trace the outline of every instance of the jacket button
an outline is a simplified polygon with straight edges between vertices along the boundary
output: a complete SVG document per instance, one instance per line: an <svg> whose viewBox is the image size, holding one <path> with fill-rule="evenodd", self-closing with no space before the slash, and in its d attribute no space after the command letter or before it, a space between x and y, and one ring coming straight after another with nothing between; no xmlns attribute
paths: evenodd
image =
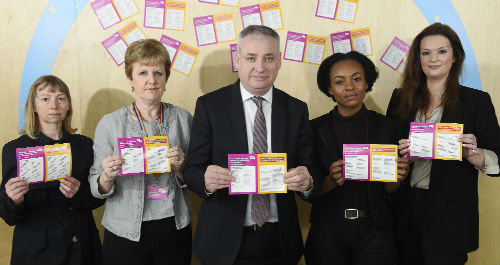
<svg viewBox="0 0 500 265"><path fill-rule="evenodd" d="M77 243L78 241L78 237L77 236L73 236L72 241L73 243Z"/></svg>

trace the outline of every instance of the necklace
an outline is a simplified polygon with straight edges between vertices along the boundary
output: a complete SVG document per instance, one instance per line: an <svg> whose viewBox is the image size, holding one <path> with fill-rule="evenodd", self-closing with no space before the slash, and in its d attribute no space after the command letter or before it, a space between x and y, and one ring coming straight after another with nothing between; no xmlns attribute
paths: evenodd
<svg viewBox="0 0 500 265"><path fill-rule="evenodd" d="M431 95L437 98L437 99L441 99L444 93L440 93L438 94L433 94Z"/></svg>

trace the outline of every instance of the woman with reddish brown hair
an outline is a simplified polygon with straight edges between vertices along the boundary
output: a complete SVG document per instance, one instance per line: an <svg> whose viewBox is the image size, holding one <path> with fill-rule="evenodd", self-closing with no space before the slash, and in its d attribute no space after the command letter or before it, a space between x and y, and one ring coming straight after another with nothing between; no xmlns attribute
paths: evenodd
<svg viewBox="0 0 500 265"><path fill-rule="evenodd" d="M499 176L500 130L490 94L460 85L459 78L462 72L465 53L458 35L447 25L436 23L426 28L416 36L410 48L405 71L403 75L401 88L394 91L387 110L387 115L397 120L401 126L399 146L400 154L407 157L410 141L408 136L410 122L451 123L459 123L464 125L460 140L462 144L462 161L448 160L412 159L411 172L401 186L401 199L393 204L396 236L398 248L398 264L463 264L468 260L467 253L478 249L479 222L478 211L478 171L493 176Z"/></svg>

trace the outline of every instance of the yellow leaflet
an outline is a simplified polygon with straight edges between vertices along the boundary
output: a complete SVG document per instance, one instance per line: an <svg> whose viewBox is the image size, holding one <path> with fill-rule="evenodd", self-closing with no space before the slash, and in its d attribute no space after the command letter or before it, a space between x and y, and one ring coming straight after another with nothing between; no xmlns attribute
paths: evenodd
<svg viewBox="0 0 500 265"><path fill-rule="evenodd" d="M165 156L169 148L168 136L152 136L150 137L144 137L144 143L146 166L146 174L171 172L171 166L170 159Z"/></svg>
<svg viewBox="0 0 500 265"><path fill-rule="evenodd" d="M186 2L172 1L166 1L165 18L165 28L171 30L183 31L184 30L185 22ZM182 23L174 19L171 19L171 17L176 18L182 17Z"/></svg>
<svg viewBox="0 0 500 265"><path fill-rule="evenodd" d="M191 72L192 68L199 54L199 50L193 47L187 45L183 43L181 43L177 54L173 62L172 63L172 69L178 72L187 76L189 76Z"/></svg>
<svg viewBox="0 0 500 265"><path fill-rule="evenodd" d="M388 145L370 144L370 181L395 182L397 182L397 162L398 152L397 145Z"/></svg>
<svg viewBox="0 0 500 265"><path fill-rule="evenodd" d="M258 194L273 193L287 193L287 187L284 183L284 175L287 171L287 153L265 153L263 154L258 154Z"/></svg>
<svg viewBox="0 0 500 265"><path fill-rule="evenodd" d="M71 176L72 168L72 163L71 148L69 143L49 145L44 146L45 156L45 181L50 181L62 179L65 175Z"/></svg>
<svg viewBox="0 0 500 265"><path fill-rule="evenodd" d="M146 36L135 20L134 20L119 30L118 32L128 45L132 44L131 43L140 39L146 39Z"/></svg>
<svg viewBox="0 0 500 265"><path fill-rule="evenodd" d="M435 141L434 155L435 159L450 160L457 160L462 161L462 142L458 141L460 135L463 134L463 124L453 123L436 123Z"/></svg>

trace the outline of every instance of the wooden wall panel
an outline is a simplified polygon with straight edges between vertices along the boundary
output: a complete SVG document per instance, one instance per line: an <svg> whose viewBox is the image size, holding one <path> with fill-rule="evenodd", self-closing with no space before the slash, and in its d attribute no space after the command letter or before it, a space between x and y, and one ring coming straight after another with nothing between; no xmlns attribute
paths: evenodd
<svg viewBox="0 0 500 265"><path fill-rule="evenodd" d="M124 73L124 66L117 67L100 43L131 20L136 20L142 29L144 0L136 0L142 13L103 31L88 2L77 18L68 34L52 67L52 73L62 78L71 89L74 112L74 126L79 127L79 133L93 137L95 128L102 116L132 102L133 98ZM382 0L372 1L360 0L356 22L352 24L314 17L317 0L281 0L281 7L285 29L278 31L281 37L281 48L283 52L287 31L291 31L328 37L325 56L332 54L329 35L335 32L370 27L374 54L371 58L379 68L380 76L372 92L367 95L365 102L368 107L381 113L385 112L393 88L398 87L400 74L378 61L395 35L409 44L418 32L429 24L412 0ZM201 50L190 77L172 71L163 100L185 108L192 113L197 97L237 80L237 74L231 72L231 66L228 43L197 47L192 21L193 17L229 12L233 12L237 32L243 29L238 8L200 3L196 0L187 0L185 27L184 32L165 30L143 29L148 37L159 39L162 33ZM2 82L0 102L1 146L17 136L17 114L19 101L19 91L26 54L39 19L49 1L18 0L3 2L0 18L0 53L2 60L0 67L0 78ZM498 117L500 113L499 65L500 53L500 22L497 18L500 12L500 3L496 0L472 1L451 0L469 35L479 67L483 89L492 96ZM500 205L498 180L481 175L479 181L480 207L480 249L470 255L468 264L500 264ZM319 66L283 60L281 70L275 85L309 104L310 118L324 114L334 106L333 102L319 91L316 84L316 73ZM0 221L0 264L8 264L10 259L12 228ZM299 209L304 238L309 228L308 218L310 209L308 204L299 200ZM192 225L196 225L200 200L192 195L194 212ZM240 0L240 7L270 1ZM100 223L103 207L95 211L96 220Z"/></svg>

